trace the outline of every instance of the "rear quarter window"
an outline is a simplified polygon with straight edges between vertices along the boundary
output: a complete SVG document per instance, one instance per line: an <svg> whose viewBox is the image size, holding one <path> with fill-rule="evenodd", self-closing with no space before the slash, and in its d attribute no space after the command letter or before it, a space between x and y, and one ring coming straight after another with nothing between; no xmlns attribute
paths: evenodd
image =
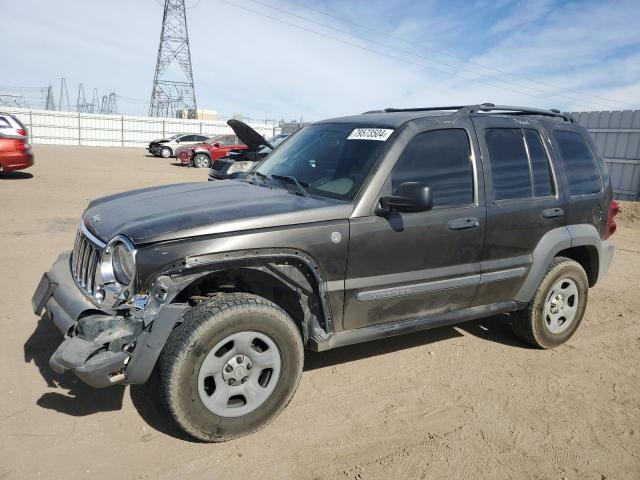
<svg viewBox="0 0 640 480"><path fill-rule="evenodd" d="M570 196L575 196L592 194L600 192L602 184L599 171L594 156L585 139L580 133L557 130L552 132L557 144L567 175Z"/></svg>

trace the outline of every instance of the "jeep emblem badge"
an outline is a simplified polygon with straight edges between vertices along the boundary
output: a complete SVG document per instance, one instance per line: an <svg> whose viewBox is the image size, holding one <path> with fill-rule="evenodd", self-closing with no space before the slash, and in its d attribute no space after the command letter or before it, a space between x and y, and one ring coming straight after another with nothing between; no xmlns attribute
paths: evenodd
<svg viewBox="0 0 640 480"><path fill-rule="evenodd" d="M342 237L340 232L332 232L331 237L331 241L336 244L340 242Z"/></svg>

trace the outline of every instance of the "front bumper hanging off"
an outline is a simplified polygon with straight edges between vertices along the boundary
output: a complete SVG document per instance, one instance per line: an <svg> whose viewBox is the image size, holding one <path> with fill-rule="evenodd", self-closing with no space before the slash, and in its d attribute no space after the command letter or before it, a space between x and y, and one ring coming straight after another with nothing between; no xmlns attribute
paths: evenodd
<svg viewBox="0 0 640 480"><path fill-rule="evenodd" d="M114 313L103 311L90 302L77 287L71 275L69 260L70 253L60 255L49 272L44 274L32 298L33 311L38 315L43 312L66 337L50 358L50 367L59 374L70 369L83 381L93 387L99 388L122 383L142 383L146 382L173 327L180 318L185 305L162 305L151 318L143 318L142 312L133 312L128 308Z"/></svg>

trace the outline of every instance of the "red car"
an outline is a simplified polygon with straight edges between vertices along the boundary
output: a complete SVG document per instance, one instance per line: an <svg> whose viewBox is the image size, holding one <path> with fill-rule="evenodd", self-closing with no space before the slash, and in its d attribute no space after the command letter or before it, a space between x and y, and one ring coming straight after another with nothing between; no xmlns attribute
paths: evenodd
<svg viewBox="0 0 640 480"><path fill-rule="evenodd" d="M192 166L199 168L208 168L216 160L224 157L232 150L243 150L249 147L240 142L235 135L221 135L221 136L213 138L204 143L194 145L180 152L178 157L183 165Z"/></svg>
<svg viewBox="0 0 640 480"><path fill-rule="evenodd" d="M28 139L28 133L25 126L14 116L6 114L0 113L0 171L9 171L25 169L33 165L34 159Z"/></svg>

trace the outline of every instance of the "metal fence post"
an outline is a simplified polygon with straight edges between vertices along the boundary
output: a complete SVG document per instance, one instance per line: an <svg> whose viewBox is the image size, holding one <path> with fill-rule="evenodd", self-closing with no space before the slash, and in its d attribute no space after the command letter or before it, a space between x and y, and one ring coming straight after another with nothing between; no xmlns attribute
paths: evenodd
<svg viewBox="0 0 640 480"><path fill-rule="evenodd" d="M200 122L199 128L199 132L201 136L202 134L202 122Z"/></svg>
<svg viewBox="0 0 640 480"><path fill-rule="evenodd" d="M163 120L162 123L162 137L163 139L166 135L165 134L165 120Z"/></svg>
<svg viewBox="0 0 640 480"><path fill-rule="evenodd" d="M29 110L29 131L32 141L34 138L33 127L32 112L33 111Z"/></svg>
<svg viewBox="0 0 640 480"><path fill-rule="evenodd" d="M78 114L78 145L81 145L81 116L79 111Z"/></svg>
<svg viewBox="0 0 640 480"><path fill-rule="evenodd" d="M124 116L121 116L121 146L124 147Z"/></svg>

